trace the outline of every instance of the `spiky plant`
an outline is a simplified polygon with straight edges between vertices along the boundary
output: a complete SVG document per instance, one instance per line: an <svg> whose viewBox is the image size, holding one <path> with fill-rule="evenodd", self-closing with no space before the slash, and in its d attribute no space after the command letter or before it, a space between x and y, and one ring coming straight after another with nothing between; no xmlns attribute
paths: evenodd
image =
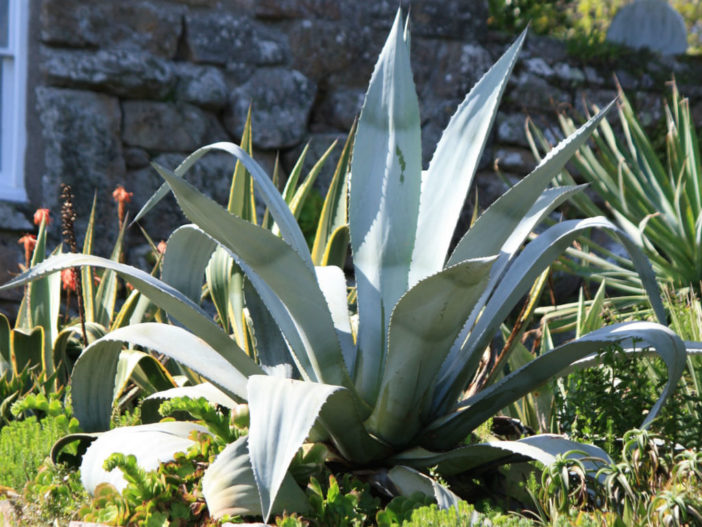
<svg viewBox="0 0 702 527"><path fill-rule="evenodd" d="M559 347L499 380L477 374L482 361L505 360L489 350L491 338L536 278L584 229L603 228L614 232L629 250L660 318L665 317L649 262L623 232L605 218L566 221L545 230L522 249L531 231L557 206L581 188L545 188L602 118L598 115L551 152L535 170L507 192L477 220L449 255L450 241L524 35L517 40L467 95L443 134L427 172L422 172L419 110L409 62L409 36L399 12L373 73L356 132L349 188L349 230L355 273L357 332L348 308L346 276L337 266L316 267L292 213L263 170L240 146L221 142L198 150L174 172L155 164L192 224L179 229L179 243L170 242L166 255L180 264L170 285L134 268L85 255L60 255L36 267L3 287L17 286L61 268L76 265L104 266L117 271L181 324L137 324L113 331L86 349L72 371L74 410L85 430L107 430L113 393L111 383L123 344L144 346L178 360L207 379L210 396L222 404L245 399L250 409L250 433L226 447L204 475L203 491L212 514L270 515L274 510L304 511L307 499L288 473L289 464L305 440L323 442L351 469L362 466L395 493L427 492L444 508L455 502L456 496L428 476L429 466L445 477L512 460L530 458L550 464L558 453L575 450L606 458L604 451L548 434L512 441L465 445L464 441L475 428L521 396L593 354L606 342L621 341L626 349L641 341L661 355L669 368L669 381L643 425L654 418L680 376L685 360L685 344L662 325L642 322L605 327ZM192 300L200 291L207 259L221 246L247 276L249 312L263 305L282 352L267 364L256 362ZM269 208L280 236L230 213L181 178L198 159L213 149L231 153L246 167ZM136 455L141 464L153 463L180 447L194 426L183 423L161 423L103 432L86 453L80 473L89 489L111 477L102 470L102 461L115 450Z"/></svg>

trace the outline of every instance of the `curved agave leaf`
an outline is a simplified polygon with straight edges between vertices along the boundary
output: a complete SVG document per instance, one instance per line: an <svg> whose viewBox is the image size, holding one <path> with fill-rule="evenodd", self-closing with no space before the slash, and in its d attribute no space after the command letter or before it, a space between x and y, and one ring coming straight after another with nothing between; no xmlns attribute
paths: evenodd
<svg viewBox="0 0 702 527"><path fill-rule="evenodd" d="M106 269L103 273L94 298L94 321L108 328L113 320L114 309L117 298L117 275L112 270ZM126 230L126 221L122 223L119 231L117 240L111 254L110 258L112 261L119 262L121 258L124 235Z"/></svg>
<svg viewBox="0 0 702 527"><path fill-rule="evenodd" d="M609 105L561 142L546 156L532 172L517 183L496 200L476 221L463 237L449 259L448 265L470 258L484 257L503 251L512 254L519 248L534 226L532 218L539 217L535 214L539 209L534 205L552 180L557 176L580 146L584 144L615 102L614 100Z"/></svg>
<svg viewBox="0 0 702 527"><path fill-rule="evenodd" d="M272 377L255 375L249 378L248 389L248 399L250 411L249 448L254 475L259 492L264 521L268 521L275 500L291 461L309 433L323 405L330 395L343 387Z"/></svg>
<svg viewBox="0 0 702 527"><path fill-rule="evenodd" d="M114 390L114 382L117 371L118 358L124 343L134 346L142 346L163 354L192 369L216 385L228 395L235 398L246 399L246 376L223 358L220 354L202 340L185 330L176 326L154 323L145 323L124 327L109 333L86 348L75 364L71 379L74 412L84 430L89 431L108 429Z"/></svg>
<svg viewBox="0 0 702 527"><path fill-rule="evenodd" d="M408 496L418 492L435 499L439 509L447 509L453 506L457 507L460 499L456 494L430 477L412 468L406 466L398 465L387 471L387 476L397 491L399 495Z"/></svg>
<svg viewBox="0 0 702 527"><path fill-rule="evenodd" d="M184 452L196 442L188 438L193 431L209 434L207 429L194 423L184 422L164 422L145 425L117 428L99 435L86 451L80 468L81 482L86 490L92 494L100 483L110 483L121 492L127 484L120 470L116 468L109 473L103 469L104 462L111 454L119 452L128 455L134 455L140 468L149 471L156 470L161 462L171 461L177 452Z"/></svg>
<svg viewBox="0 0 702 527"><path fill-rule="evenodd" d="M121 397L129 381L132 380L140 387L155 392L168 389L178 385L165 367L153 356L138 350L131 349L127 349L120 352L114 382L114 394L113 401Z"/></svg>
<svg viewBox="0 0 702 527"><path fill-rule="evenodd" d="M222 151L230 154L240 161L248 170L281 232L282 237L295 251L307 266L311 268L312 264L307 244L297 222L277 189L260 165L244 150L235 144L226 142L218 142L198 149L189 156L176 168L174 175L180 179L194 164L198 160L207 153L213 151ZM138 220L166 195L168 187L165 183L147 202L138 214L134 221ZM157 171L162 172L156 166Z"/></svg>
<svg viewBox="0 0 702 527"><path fill-rule="evenodd" d="M659 398L642 423L641 427L647 427L656 416L675 387L683 372L687 355L684 342L667 327L652 322L630 322L605 327L586 335L575 341L566 343L539 357L468 399L460 403L458 411L434 421L424 433L422 443L433 448L448 448L458 442L488 418L553 377L567 373L574 363L597 352L603 347L615 342L623 341L626 345L632 341L641 341L653 347L665 362L668 370L668 380Z"/></svg>
<svg viewBox="0 0 702 527"><path fill-rule="evenodd" d="M254 343L254 349L258 363L264 368L283 364L292 366L291 361L291 353L287 343L281 332L278 321L274 318L266 307L250 280L244 280L244 294L249 317L249 329L253 329L251 337ZM296 378L300 378L299 371L296 371Z"/></svg>
<svg viewBox="0 0 702 527"><path fill-rule="evenodd" d="M503 244L498 257L491 271L490 278L480 299L476 304L461 333L452 346L447 359L443 364L441 373L443 377L461 354L462 347L476 320L506 269L530 233L558 206L582 190L586 185L565 187L544 190L532 207L526 214L511 236ZM453 261L456 256L456 262L461 261L459 253L454 252L447 265L454 265ZM490 237L488 232L484 232L485 236ZM488 209L482 218L492 209Z"/></svg>
<svg viewBox="0 0 702 527"><path fill-rule="evenodd" d="M159 172L170 186L183 212L207 234L228 249L253 283L262 299L280 325L304 374L319 382L350 387L352 384L345 365L330 313L316 279L313 268L309 267L287 243L266 230L236 217L199 192L192 186L166 169L156 166Z"/></svg>
<svg viewBox="0 0 702 527"><path fill-rule="evenodd" d="M356 348L353 338L348 308L346 278L343 271L339 267L333 266L322 266L315 269L319 286L327 302L342 350L346 366L349 371L354 371L356 356Z"/></svg>
<svg viewBox="0 0 702 527"><path fill-rule="evenodd" d="M202 489L209 511L213 518L218 519L225 515L234 515L257 516L262 515L261 502L250 461L247 436L243 436L233 443L229 444L217 457L204 473L202 480ZM303 513L307 511L309 507L305 494L297 485L290 475L286 473L277 496L270 511L276 513L285 511Z"/></svg>
<svg viewBox="0 0 702 527"><path fill-rule="evenodd" d="M435 467L441 475L450 476L490 466L514 461L514 455L540 462L545 465L551 464L558 454L581 451L576 457L587 457L583 461L587 471L593 474L605 463L610 463L611 459L606 452L597 446L579 443L554 434L540 434L515 441L498 441L464 446L444 452L435 452L419 447L408 450L391 458L391 462L421 469Z"/></svg>
<svg viewBox="0 0 702 527"><path fill-rule="evenodd" d="M392 314L389 330L389 347L379 396L373 412L367 423L369 430L390 443L398 445L405 444L419 431L422 417L422 410L431 400L432 390L441 365L447 353L484 289L495 257L466 261L442 271L421 281L406 293L398 302Z"/></svg>
<svg viewBox="0 0 702 527"><path fill-rule="evenodd" d="M329 258L323 259L328 250L334 232L347 224L347 206L348 202L347 191L347 176L353 142L356 132L357 122L354 122L345 143L327 192L317 225L317 229L311 252L312 261L316 265L335 265L342 267L345 261L348 244L347 239L343 253L343 261Z"/></svg>
<svg viewBox="0 0 702 527"><path fill-rule="evenodd" d="M525 248L514 260L492 295L462 350L448 367L444 368L445 374L440 383L435 400L435 407L448 408L458 397L474 374L483 351L500 325L522 296L526 293L540 273L554 261L583 231L594 227L605 229L615 234L628 251L645 286L651 303L659 320L666 321L665 313L654 274L648 260L641 250L621 229L605 218L600 217L580 220L568 220L550 227L529 244Z"/></svg>
<svg viewBox="0 0 702 527"><path fill-rule="evenodd" d="M184 225L175 230L169 237L162 263L161 272L161 280L177 289L191 300L195 304L200 304L203 283L206 269L213 253L217 247L216 242L202 235L197 228L191 225Z"/></svg>
<svg viewBox="0 0 702 527"><path fill-rule="evenodd" d="M359 120L351 167L349 209L349 223L358 293L358 310L360 319L358 341L360 350L358 386L363 398L370 402L376 399L385 353L385 332L393 306L407 289L409 267L412 255L419 203L421 170L421 146L419 108L410 65L408 47L403 38L402 16L399 10L396 19L373 72Z"/></svg>
<svg viewBox="0 0 702 527"><path fill-rule="evenodd" d="M54 256L23 273L0 287L1 290L19 286L48 274L67 268L86 265L114 270L153 302L162 308L196 335L213 347L218 353L244 376L261 373L262 371L217 325L212 322L206 313L176 289L144 272L133 267L95 256L79 254L63 254ZM242 385L240 394L246 396Z"/></svg>
<svg viewBox="0 0 702 527"><path fill-rule="evenodd" d="M245 333L243 327L243 309L244 305L243 290L243 276L241 270L237 268L235 272L233 258L222 248L217 246L208 262L205 273L208 293L217 311L220 322L229 334L233 325L235 337L239 346L245 349ZM212 239L211 242L217 244Z"/></svg>
<svg viewBox="0 0 702 527"><path fill-rule="evenodd" d="M473 87L452 117L437 146L428 169L422 179L416 238L409 278L410 286L443 268L453 233L494 120L501 97L526 35L525 30L503 55ZM462 259L493 255L499 251L494 250L481 254L475 254Z"/></svg>

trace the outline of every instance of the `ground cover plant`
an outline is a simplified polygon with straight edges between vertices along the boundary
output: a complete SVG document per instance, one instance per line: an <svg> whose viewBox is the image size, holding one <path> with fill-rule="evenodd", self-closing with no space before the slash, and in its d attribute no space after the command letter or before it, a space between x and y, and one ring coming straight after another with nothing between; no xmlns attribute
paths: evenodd
<svg viewBox="0 0 702 527"><path fill-rule="evenodd" d="M174 171L155 165L192 224L178 229L168 241L160 279L127 265L86 254L59 254L39 263L3 287L18 286L74 266L102 267L119 274L179 323L134 323L114 329L85 348L71 371L73 409L85 433L62 440L92 441L81 461L81 483L104 504L152 494L159 481L148 473L167 470L168 462L214 438L225 438L221 449L202 473L201 494L187 505L205 503L211 518L262 516L266 521L279 511L326 514L338 493L315 485L306 493L296 478L310 454L344 471L363 470L365 479L395 495L411 496L417 491L436 500L442 510L459 501L443 482L462 474L470 478L486 466L533 458L550 465L564 452L579 449L591 457L581 462L590 474L609 459L601 449L548 434L515 440L471 443L470 434L506 406L583 359L597 360L596 350L618 341L627 352L642 351L641 341L661 356L667 367L667 382L642 424L646 427L655 418L684 369L685 344L665 326L638 321L603 328L560 346L498 380L508 354L490 348L492 336L546 268L586 229L603 228L614 232L631 253L658 318L666 318L649 263L627 234L605 218L573 220L549 227L522 248L533 228L581 187L546 188L603 117L598 114L547 156L537 168L480 216L449 255L449 243L524 34L469 93L448 125L426 173L421 170L419 112L409 61L409 33L399 12L375 69L354 137L348 189L348 224L332 229L333 218L346 217L346 190L341 184L334 207L324 208L323 250L309 249L294 217L294 200L288 202L243 147L221 142L198 150ZM233 414L245 400L250 417L247 435L229 434L224 422L203 407L190 418L109 429L123 345L151 350L177 361L198 385L179 388L148 400L200 395ZM199 158L213 150L227 151L240 161L242 188L255 182L270 211L270 229L257 224L248 208L250 191L235 189L226 209L204 196L182 178ZM348 296L346 277L338 266L326 265L344 239L350 239L356 285ZM215 320L199 306L204 280L216 305L218 287L223 293ZM238 313L267 322L265 331L237 333ZM158 503L129 513L165 520ZM126 507L111 508L119 518Z"/></svg>

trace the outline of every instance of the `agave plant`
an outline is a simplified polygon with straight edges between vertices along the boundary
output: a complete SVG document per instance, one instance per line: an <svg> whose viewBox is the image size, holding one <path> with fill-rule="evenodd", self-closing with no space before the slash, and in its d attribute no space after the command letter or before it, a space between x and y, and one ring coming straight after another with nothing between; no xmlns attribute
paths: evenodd
<svg viewBox="0 0 702 527"><path fill-rule="evenodd" d="M226 447L208 469L202 489L212 515L237 514L270 516L275 510L305 510L305 496L288 473L290 462L305 441L325 442L337 460L372 471L388 487L402 494L420 490L436 497L442 506L450 506L456 496L426 475L430 466L446 477L475 470L484 465L529 458L550 464L558 453L577 449L596 457L608 457L602 450L550 435L481 444L464 444L471 431L515 400L594 353L605 343L616 341L654 348L666 362L670 379L643 424L651 423L680 376L685 358L684 342L662 325L642 322L606 327L562 345L497 381L480 373L482 361L503 363L489 348L494 333L545 268L582 232L593 227L611 230L629 250L661 321L665 315L648 261L626 234L604 218L567 221L547 229L521 249L533 228L581 187L546 188L601 120L599 114L550 153L537 168L486 210L450 252L452 235L496 113L497 106L525 36L521 35L467 95L448 124L427 171L422 172L419 110L409 62L409 35L399 11L371 78L355 136L348 195L348 225L355 275L356 302L349 308L346 276L337 266L316 266L291 210L260 166L238 145L217 142L195 152L174 172L155 164L191 224L180 228L170 239L165 258L181 262L180 272L167 274L164 263L163 281L123 264L84 255L56 255L2 287L17 286L68 266L87 265L111 268L166 311L179 325L137 324L114 330L85 349L72 374L74 411L84 429L99 436L87 452L80 472L89 490L108 477L101 463L113 450L136 454L143 463L169 455L157 438L186 437L192 427L161 423L108 431L113 391L111 384L122 345L141 346L169 356L202 375L220 404L248 401L251 416L249 434ZM245 300L251 316L259 307L276 325L278 352L254 360L196 304L210 255L225 250L246 277ZM247 168L277 225L275 233L239 217L200 193L181 176L209 151L227 151Z"/></svg>

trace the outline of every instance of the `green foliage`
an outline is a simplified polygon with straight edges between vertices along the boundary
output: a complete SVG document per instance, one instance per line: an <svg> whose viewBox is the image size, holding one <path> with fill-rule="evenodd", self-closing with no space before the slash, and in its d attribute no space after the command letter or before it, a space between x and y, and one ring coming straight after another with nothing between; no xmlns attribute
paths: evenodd
<svg viewBox="0 0 702 527"><path fill-rule="evenodd" d="M609 24L618 10L629 2L629 0L609 0L605 2L598 0L489 0L488 4L490 16L489 23L492 27L512 32L521 31L530 21L532 29L540 34L547 34L561 38L566 38L570 49L579 56L591 56L593 52L600 53L608 49L604 41ZM702 6L697 0L671 0L671 4L682 16L687 27L690 52L699 52L702 44L702 38L698 21L702 16Z"/></svg>
<svg viewBox="0 0 702 527"><path fill-rule="evenodd" d="M617 438L621 438L630 429L631 423L639 421L654 403L665 376L664 366L652 359L634 361L615 345L600 351L601 366L579 370L554 384L554 404L557 426L555 431L586 442L593 442L601 446L611 455L618 454ZM663 408L660 415L652 424L651 429L672 441L690 448L699 448L702 435L702 423L699 418L702 413L702 402L694 390L689 369L682 379L669 404Z"/></svg>
<svg viewBox="0 0 702 527"><path fill-rule="evenodd" d="M311 511L309 515L311 523L314 527L361 527L368 524L368 520L373 517L380 503L377 498L372 497L368 484L363 483L354 478L349 474L344 474L340 483L332 473L328 478L328 484L324 487L315 477L311 477L307 488L307 493L311 506Z"/></svg>
<svg viewBox="0 0 702 527"><path fill-rule="evenodd" d="M408 496L398 496L392 499L385 508L377 512L376 516L376 520L378 527L395 527L403 525L412 518L413 512L422 507L428 507L432 505L432 499L424 494L418 492Z"/></svg>
<svg viewBox="0 0 702 527"><path fill-rule="evenodd" d="M441 510L434 504L422 506L411 510L409 518L399 523L388 524L399 527L471 527L475 525L480 525L496 527L528 527L534 525L530 520L518 516L493 512L486 514L478 512L473 506L464 501L459 501L457 507Z"/></svg>
<svg viewBox="0 0 702 527"><path fill-rule="evenodd" d="M62 465L54 465L47 459L39 467L35 476L27 482L19 497L14 498L15 506L18 513L18 527L33 527L39 525L67 525L69 521L76 519L76 512L89 501L90 497L81 485L79 473Z"/></svg>
<svg viewBox="0 0 702 527"><path fill-rule="evenodd" d="M164 401L160 406L159 411L162 416L168 417L179 412L184 412L188 414L198 422L204 425L214 436L219 443L223 446L236 440L241 434L241 430L236 426L230 413L227 409L218 408L204 397L200 397L196 399L188 397L177 397Z"/></svg>
<svg viewBox="0 0 702 527"><path fill-rule="evenodd" d="M520 32L529 25L537 33L542 34L551 32L556 28L563 27L571 23L573 6L578 0L489 0L488 5L490 17L488 22L491 27L507 30L511 32Z"/></svg>
<svg viewBox="0 0 702 527"><path fill-rule="evenodd" d="M55 441L76 429L77 421L63 414L47 416L40 420L35 417L30 417L23 420L15 420L0 430L0 459L2 459L2 470L0 470L0 486L7 486L19 490L36 475L42 463L47 457Z"/></svg>

